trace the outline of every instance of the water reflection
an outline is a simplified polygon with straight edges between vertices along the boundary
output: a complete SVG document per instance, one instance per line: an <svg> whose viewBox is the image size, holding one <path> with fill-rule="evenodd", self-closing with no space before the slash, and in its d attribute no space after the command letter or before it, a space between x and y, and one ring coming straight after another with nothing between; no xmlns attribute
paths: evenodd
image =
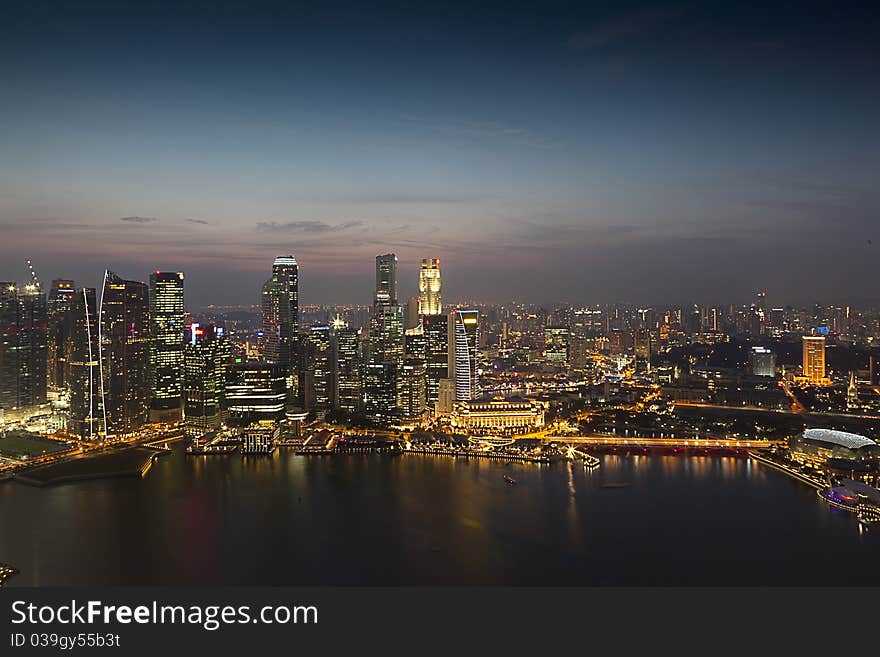
<svg viewBox="0 0 880 657"><path fill-rule="evenodd" d="M880 583L874 563L878 532L862 532L852 516L824 505L812 491L781 475L740 457L704 455L602 454L602 467L591 471L569 462L543 466L515 462L369 454L305 457L281 450L272 456L186 456L179 450L159 461L145 480L103 480L39 489L11 483L0 484L0 558L21 570L11 585L114 584L507 584L800 583L806 568L816 584L815 561L835 553L834 583ZM502 475L510 474L519 484L507 485Z"/></svg>

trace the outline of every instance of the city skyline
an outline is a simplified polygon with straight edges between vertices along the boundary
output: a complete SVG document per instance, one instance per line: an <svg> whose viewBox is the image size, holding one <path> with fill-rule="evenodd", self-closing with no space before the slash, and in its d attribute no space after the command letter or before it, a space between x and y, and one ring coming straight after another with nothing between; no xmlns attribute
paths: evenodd
<svg viewBox="0 0 880 657"><path fill-rule="evenodd" d="M0 12L0 55L19 64L7 73L0 117L8 131L0 157L0 257L5 263L31 257L45 281L64 276L93 285L95 262L124 273L186 270L193 305L251 303L267 257L290 251L303 263L303 302L352 303L370 295L370 261L376 253L392 249L400 257L401 299L413 295L420 258L429 255L443 259L445 296L498 302L515 294L521 301L680 303L709 299L719 290L738 302L765 288L791 303L876 301L878 194L877 20L859 3L752 8L721 2L655 7L630 3L481 5L479 10L457 2L434 8L287 5L229 6L207 18L196 3L142 6L102 3L42 13L32 3L8 2Z"/></svg>

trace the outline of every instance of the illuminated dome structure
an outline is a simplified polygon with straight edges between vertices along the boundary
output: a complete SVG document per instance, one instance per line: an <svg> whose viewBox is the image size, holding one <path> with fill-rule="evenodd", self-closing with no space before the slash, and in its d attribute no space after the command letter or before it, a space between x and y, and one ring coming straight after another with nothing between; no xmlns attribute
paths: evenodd
<svg viewBox="0 0 880 657"><path fill-rule="evenodd" d="M792 459L800 463L822 468L864 470L877 463L880 453L880 447L874 440L858 434L829 429L806 429L802 435L793 437L790 441L789 448Z"/></svg>

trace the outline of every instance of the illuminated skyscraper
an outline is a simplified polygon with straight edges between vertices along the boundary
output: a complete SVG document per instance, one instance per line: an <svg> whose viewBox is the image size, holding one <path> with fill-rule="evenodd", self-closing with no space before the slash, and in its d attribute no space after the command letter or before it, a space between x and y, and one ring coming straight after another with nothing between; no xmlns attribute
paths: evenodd
<svg viewBox="0 0 880 657"><path fill-rule="evenodd" d="M765 347L757 346L751 348L750 357L751 368L753 376L775 377L776 357L775 353Z"/></svg>
<svg viewBox="0 0 880 657"><path fill-rule="evenodd" d="M397 304L397 257L393 254L376 256L376 289L370 322L368 367L373 365L365 372L364 383L365 409L368 415L380 421L388 421L397 414L401 394L399 372L404 360L404 309Z"/></svg>
<svg viewBox="0 0 880 657"><path fill-rule="evenodd" d="M568 327L560 326L549 326L545 328L545 343L544 358L548 363L561 366L567 366L569 358L569 331Z"/></svg>
<svg viewBox="0 0 880 657"><path fill-rule="evenodd" d="M30 284L20 287L13 282L0 283L0 408L14 408L44 404L47 400L47 312L46 297L37 284Z"/></svg>
<svg viewBox="0 0 880 657"><path fill-rule="evenodd" d="M298 286L298 266L294 255L278 256L274 261L272 276L263 286L261 303L262 307L263 357L268 361L278 363L288 380L288 386L292 381L292 375L297 371L294 363L297 335L299 327Z"/></svg>
<svg viewBox="0 0 880 657"><path fill-rule="evenodd" d="M423 316L438 315L442 312L440 258L430 258L428 259L422 259L421 264L419 278L419 314Z"/></svg>
<svg viewBox="0 0 880 657"><path fill-rule="evenodd" d="M180 421L182 396L185 330L184 325L184 276L182 272L157 272L150 274L150 352L151 420L166 422Z"/></svg>
<svg viewBox="0 0 880 657"><path fill-rule="evenodd" d="M97 308L97 296L95 288L83 288L75 293L68 319L66 332L69 336L66 347L66 358L64 379L70 395L66 421L67 432L86 440L96 440L103 431L104 416L101 395L102 384L100 375L99 342L99 330Z"/></svg>
<svg viewBox="0 0 880 657"><path fill-rule="evenodd" d="M401 390L400 401L400 414L402 419L413 421L419 421L425 413L426 405L426 368L424 360L416 359L406 359L400 371L400 386Z"/></svg>
<svg viewBox="0 0 880 657"><path fill-rule="evenodd" d="M342 326L335 329L335 341L336 393L337 407L351 413L360 412L362 403L362 371L359 350L359 333L357 329Z"/></svg>
<svg viewBox="0 0 880 657"><path fill-rule="evenodd" d="M273 363L250 362L232 364L227 369L227 378L225 391L228 421L238 426L245 426L253 422L266 421L279 422L284 416L287 397L286 378L279 364Z"/></svg>
<svg viewBox="0 0 880 657"><path fill-rule="evenodd" d="M397 257L394 253L376 256L376 290L374 300L374 305L397 305L398 301L397 290Z"/></svg>
<svg viewBox="0 0 880 657"><path fill-rule="evenodd" d="M449 377L449 342L448 338L449 332L449 315L428 315L423 318L422 323L423 327L426 368L426 399L428 408L433 410L438 400L440 381Z"/></svg>
<svg viewBox="0 0 880 657"><path fill-rule="evenodd" d="M335 393L333 356L330 325L319 325L311 327L304 339L304 347L302 355L304 366L303 374L300 379L304 390L303 399L305 410L324 413L332 408L335 402L334 397Z"/></svg>
<svg viewBox="0 0 880 657"><path fill-rule="evenodd" d="M820 385L825 382L826 378L825 353L825 343L826 341L824 336L803 336L803 375L811 384Z"/></svg>
<svg viewBox="0 0 880 657"><path fill-rule="evenodd" d="M47 373L49 386L56 389L61 389L65 387L66 361L69 349L71 319L70 314L74 306L76 293L74 283L70 280L56 279L52 282L47 302L48 334Z"/></svg>
<svg viewBox="0 0 880 657"><path fill-rule="evenodd" d="M107 269L104 277L99 307L100 351L103 409L108 435L128 434L139 429L148 421L150 400L149 371L149 297L147 285L142 282L125 280Z"/></svg>
<svg viewBox="0 0 880 657"><path fill-rule="evenodd" d="M197 442L204 435L219 428L225 420L225 396L226 370L231 360L231 345L220 329L210 326L201 328L197 323L190 326L190 339L185 348L185 362L183 388L184 427L187 436Z"/></svg>
<svg viewBox="0 0 880 657"><path fill-rule="evenodd" d="M448 378L455 381L455 401L469 401L479 397L479 386L477 366L479 337L479 310L453 310L448 317Z"/></svg>

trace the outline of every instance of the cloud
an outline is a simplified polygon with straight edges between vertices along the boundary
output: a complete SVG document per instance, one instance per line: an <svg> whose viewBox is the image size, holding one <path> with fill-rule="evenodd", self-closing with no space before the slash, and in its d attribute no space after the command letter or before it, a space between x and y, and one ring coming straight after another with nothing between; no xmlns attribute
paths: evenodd
<svg viewBox="0 0 880 657"><path fill-rule="evenodd" d="M134 223L149 223L158 222L160 219L153 217L131 216L120 218L120 221Z"/></svg>
<svg viewBox="0 0 880 657"><path fill-rule="evenodd" d="M207 220L191 218L185 218L183 222L202 225L206 225L210 223Z"/></svg>
<svg viewBox="0 0 880 657"><path fill-rule="evenodd" d="M302 220L283 223L273 222L257 222L256 226L257 230L269 232L283 232L322 233L343 231L352 228L362 226L363 222L358 220L339 224L329 224L322 221L310 220Z"/></svg>
<svg viewBox="0 0 880 657"><path fill-rule="evenodd" d="M570 49L581 51L605 48L619 43L629 41L653 32L681 16L683 11L672 8L670 9L647 9L623 14L597 24L588 29L576 33L569 38L567 44Z"/></svg>

